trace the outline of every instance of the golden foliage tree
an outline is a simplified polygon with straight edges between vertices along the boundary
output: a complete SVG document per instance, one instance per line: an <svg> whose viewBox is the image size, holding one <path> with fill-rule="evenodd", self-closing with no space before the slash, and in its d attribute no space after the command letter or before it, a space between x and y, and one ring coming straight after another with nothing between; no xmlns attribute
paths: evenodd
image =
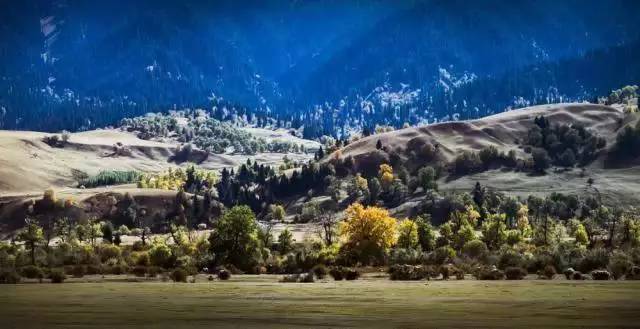
<svg viewBox="0 0 640 329"><path fill-rule="evenodd" d="M418 226L416 222L409 219L405 219L398 224L398 237L397 246L401 248L409 248L414 249L419 246L418 231Z"/></svg>
<svg viewBox="0 0 640 329"><path fill-rule="evenodd" d="M392 184L394 180L393 169L390 165L386 164L381 164L379 168L378 175L383 187L388 187Z"/></svg>
<svg viewBox="0 0 640 329"><path fill-rule="evenodd" d="M390 216L387 210L382 208L373 206L365 207L358 203L349 206L346 210L346 218L340 228L340 234L346 241L344 247L348 250L354 252L354 257L363 262L368 262L373 258L379 257L397 242L397 224L395 219Z"/></svg>

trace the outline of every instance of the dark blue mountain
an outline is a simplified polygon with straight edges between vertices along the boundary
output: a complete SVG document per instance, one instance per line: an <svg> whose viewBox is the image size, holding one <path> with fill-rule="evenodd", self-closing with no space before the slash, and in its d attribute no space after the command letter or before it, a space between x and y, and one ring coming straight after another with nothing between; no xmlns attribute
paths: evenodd
<svg viewBox="0 0 640 329"><path fill-rule="evenodd" d="M603 60L634 60L626 54L634 48L640 35L638 17L640 2L631 0L502 1L496 0L468 1L219 1L207 3L198 1L51 1L2 1L0 17L0 128L37 130L86 129L116 123L119 119L152 111L199 106L210 107L213 99L246 112L275 117L297 125L320 121L308 135L335 134L352 128L436 119L459 112L471 116L500 111L517 99L535 103L545 101L549 92L567 99L589 98L640 78L632 68L616 78L617 71L593 73L558 69L560 63L578 63L590 67L607 67ZM399 107L388 117L389 106ZM592 54L606 52L606 57Z"/></svg>

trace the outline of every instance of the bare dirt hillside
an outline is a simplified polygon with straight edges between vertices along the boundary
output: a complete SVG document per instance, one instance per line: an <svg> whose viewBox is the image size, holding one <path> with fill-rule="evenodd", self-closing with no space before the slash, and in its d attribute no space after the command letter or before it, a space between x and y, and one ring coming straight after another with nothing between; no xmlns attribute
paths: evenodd
<svg viewBox="0 0 640 329"><path fill-rule="evenodd" d="M415 157L409 156L411 152L419 152L419 148L428 143L438 146L438 153L444 163L449 163L463 151L478 151L492 145L502 152L515 151L518 158L529 158L520 142L524 139L536 116L544 115L553 124L579 124L596 133L607 141L607 149L613 146L618 131L624 126L635 123L638 115L625 115L621 106L608 106L593 104L572 103L537 106L502 113L476 120L441 123L409 128L370 136L351 143L341 151L341 157L352 157L356 166L363 170L369 164L389 159L391 153L395 154L405 161L405 165L412 170L424 164L416 162ZM553 168L545 175L533 175L529 173L500 170L493 170L457 178L445 177L438 183L443 191L460 190L469 191L477 181L501 191L522 196L533 194L543 195L554 192L600 195L605 201L634 203L640 200L640 166L631 165L615 169L605 168L604 159L605 149L596 161L583 169L579 168L568 170ZM383 150L377 150L376 145L379 140L383 146ZM587 181L591 177L594 181L593 186L588 186Z"/></svg>
<svg viewBox="0 0 640 329"><path fill-rule="evenodd" d="M177 163L173 158L177 144L143 140L130 133L117 130L97 130L71 134L69 140L63 147L52 147L42 141L49 134L24 131L0 131L0 197L19 194L40 193L46 188L63 189L76 186L79 177L85 175L94 175L103 170L138 170L144 172L156 172L187 163ZM284 155L280 153L262 153L252 156L237 154L215 154L205 155L197 153L191 161L197 162L200 167L211 169L220 169L224 167L237 166L250 158L266 164L277 165L281 163ZM314 154L287 154L291 160L308 160ZM124 148L131 151L124 154L115 153L114 146L119 143ZM277 135L281 138L287 137Z"/></svg>

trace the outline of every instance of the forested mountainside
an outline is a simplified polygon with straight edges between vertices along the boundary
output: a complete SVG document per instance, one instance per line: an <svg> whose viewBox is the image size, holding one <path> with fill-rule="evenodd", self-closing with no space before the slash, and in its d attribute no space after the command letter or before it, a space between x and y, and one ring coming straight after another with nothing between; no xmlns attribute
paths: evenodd
<svg viewBox="0 0 640 329"><path fill-rule="evenodd" d="M82 1L38 1L6 3L1 14L0 33L4 41L0 50L0 128L55 131L88 129L116 124L120 119L150 112L199 107L223 109L226 113L277 119L283 126L305 127L304 136L314 138L324 135L339 137L377 125L401 126L406 122L412 124L454 118L473 118L515 107L570 100L592 99L622 85L636 82L640 77L637 61L633 60L638 48L637 14L640 4L635 1L526 1L510 2L489 0L481 1L347 1L298 2L264 1L239 9L234 1L218 1L214 3L145 1L94 4ZM596 68L599 74L586 74Z"/></svg>

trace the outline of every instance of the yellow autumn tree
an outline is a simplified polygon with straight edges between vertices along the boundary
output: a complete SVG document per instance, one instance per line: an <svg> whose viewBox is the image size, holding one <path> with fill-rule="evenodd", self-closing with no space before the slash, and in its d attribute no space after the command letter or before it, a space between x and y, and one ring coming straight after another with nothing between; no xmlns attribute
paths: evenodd
<svg viewBox="0 0 640 329"><path fill-rule="evenodd" d="M405 219L398 224L398 237L397 246L401 248L407 248L415 249L419 246L418 231L418 225L414 221L409 219Z"/></svg>
<svg viewBox="0 0 640 329"><path fill-rule="evenodd" d="M528 218L529 208L525 205L521 205L516 215L516 228L520 233L522 237L526 238L530 237L532 232L530 224Z"/></svg>
<svg viewBox="0 0 640 329"><path fill-rule="evenodd" d="M397 235L397 224L395 219L391 217L386 209L374 206L366 207L358 203L354 203L345 210L346 217L340 228L340 235L345 241L343 248L349 251L354 261L358 261L364 264L370 263L380 259L388 249L396 243Z"/></svg>
<svg viewBox="0 0 640 329"><path fill-rule="evenodd" d="M390 165L386 164L381 164L379 167L378 175L383 187L388 187L393 183L394 177L393 173L393 169Z"/></svg>

